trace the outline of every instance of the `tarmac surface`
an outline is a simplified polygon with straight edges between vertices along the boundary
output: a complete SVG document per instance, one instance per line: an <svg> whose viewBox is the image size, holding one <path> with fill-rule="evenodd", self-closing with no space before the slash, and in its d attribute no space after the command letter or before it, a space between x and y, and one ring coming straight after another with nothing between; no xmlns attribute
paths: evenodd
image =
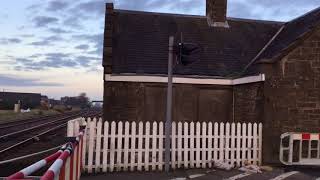
<svg viewBox="0 0 320 180"><path fill-rule="evenodd" d="M233 170L229 171L214 169L202 169L180 170L176 170L169 173L159 172L117 172L100 174L86 175L82 175L81 180L137 180L184 180L188 179L203 180L235 180L239 179L244 180L283 180L281 179L290 180L320 180L320 167L305 167L301 168L293 167L288 168L275 168L271 171L265 171L261 173L248 173L237 170Z"/></svg>

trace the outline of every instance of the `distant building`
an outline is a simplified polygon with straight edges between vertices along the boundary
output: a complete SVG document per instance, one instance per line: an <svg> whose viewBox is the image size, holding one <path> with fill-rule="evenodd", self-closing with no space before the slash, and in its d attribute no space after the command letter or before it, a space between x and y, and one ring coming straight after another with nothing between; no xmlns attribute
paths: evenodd
<svg viewBox="0 0 320 180"><path fill-rule="evenodd" d="M20 101L21 104L21 108L25 109L30 108L35 108L40 106L41 96L41 94L33 93L27 93L9 92L0 92L0 109L3 110L10 110L14 108L14 104L18 103Z"/></svg>
<svg viewBox="0 0 320 180"><path fill-rule="evenodd" d="M60 105L61 105L61 101L60 100L50 99L49 98L49 103L51 106Z"/></svg>

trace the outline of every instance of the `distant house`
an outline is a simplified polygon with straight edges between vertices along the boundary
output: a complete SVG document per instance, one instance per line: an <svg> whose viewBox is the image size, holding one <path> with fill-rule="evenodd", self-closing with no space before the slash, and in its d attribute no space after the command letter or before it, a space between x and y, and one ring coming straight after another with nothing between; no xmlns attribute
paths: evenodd
<svg viewBox="0 0 320 180"><path fill-rule="evenodd" d="M166 82L169 36L173 35L177 43L181 42L181 33L185 42L198 43L202 50L198 61L189 66L176 65L174 69L173 121L250 122L263 122L264 128L263 142L265 151L263 157L265 162L278 162L279 138L281 133L294 131L305 132L320 132L320 8L314 10L289 22L280 22L233 18L227 18L227 0L207 0L206 16L196 16L180 14L170 14L122 10L114 9L112 4L106 4L106 13L103 62L104 70L104 119L110 121L165 121L166 93Z"/></svg>
<svg viewBox="0 0 320 180"><path fill-rule="evenodd" d="M25 109L30 108L36 108L40 106L41 96L41 94L31 93L27 93L9 92L0 92L0 110L13 110L14 106L14 104L17 104L20 100L21 106L21 108Z"/></svg>

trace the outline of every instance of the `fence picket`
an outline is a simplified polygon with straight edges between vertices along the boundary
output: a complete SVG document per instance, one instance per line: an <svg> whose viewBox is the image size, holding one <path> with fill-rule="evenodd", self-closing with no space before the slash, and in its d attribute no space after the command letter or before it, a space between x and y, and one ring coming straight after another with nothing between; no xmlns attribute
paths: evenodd
<svg viewBox="0 0 320 180"><path fill-rule="evenodd" d="M153 126L152 129L152 170L156 170L157 156L157 131L158 133L157 128L158 130L157 125L157 124L155 121L152 126Z"/></svg>
<svg viewBox="0 0 320 180"><path fill-rule="evenodd" d="M108 145L109 133L108 135L109 131L109 123L107 120L104 124L104 128L103 141L103 160L102 165L103 163L103 167L102 171L104 172L108 172L107 171L108 166L107 165L108 161L107 163L108 151Z"/></svg>
<svg viewBox="0 0 320 180"><path fill-rule="evenodd" d="M132 171L136 169L140 172L143 168L145 171L152 170L163 169L164 162L163 158L164 152L163 142L164 140L164 127L163 122L153 122L151 131L150 122L139 122L138 126L135 122L109 122L102 123L102 119L93 119L87 118L84 140L83 159L84 159L83 166L89 173L102 171L105 172L109 171L112 172L115 170ZM206 168L212 166L212 161L224 161L233 165L238 166L244 165L247 163L261 165L262 141L262 124L241 123L222 123L190 122L178 123L172 122L171 150L171 163L172 169L184 167L185 168ZM75 132L79 129L80 119L82 125L84 120L79 118L68 123L68 133Z"/></svg>
<svg viewBox="0 0 320 180"><path fill-rule="evenodd" d="M88 148L87 149L87 144L88 130L89 132L88 127L89 127L88 123L85 123L88 125L85 127L83 141L82 157L82 170L85 171L85 165L87 164L86 159L87 156L86 156ZM89 122L90 120L89 118L87 122Z"/></svg>
<svg viewBox="0 0 320 180"><path fill-rule="evenodd" d="M258 130L259 134L258 147L259 156L258 161L259 161L258 165L261 165L262 161L261 163L262 157L262 135L263 131L262 127L263 129L262 123L259 123L259 132Z"/></svg>
<svg viewBox="0 0 320 180"><path fill-rule="evenodd" d="M89 121L89 128L90 126L89 133L89 141L88 158L88 173L92 173L93 163L94 144L95 128L95 121Z"/></svg>
<svg viewBox="0 0 320 180"><path fill-rule="evenodd" d="M138 130L138 163L137 170L140 171L142 170L142 154L143 148L142 150L143 142L143 123L141 122L139 122L138 127L139 125Z"/></svg>
<svg viewBox="0 0 320 180"><path fill-rule="evenodd" d="M240 123L237 123L237 140L236 151L236 155L237 167L239 167L241 163L241 131L242 133L241 127L242 127Z"/></svg>
<svg viewBox="0 0 320 180"><path fill-rule="evenodd" d="M190 125L190 167L193 168L194 168L195 163L195 159L194 155L195 151L195 147L194 138L195 140L194 122L191 122Z"/></svg>
<svg viewBox="0 0 320 180"><path fill-rule="evenodd" d="M224 123L220 123L220 132L219 132L220 134L219 139L220 143L219 148L219 161L223 161L224 159L224 141L225 143L224 139L225 141L224 137L225 139L224 130Z"/></svg>
<svg viewBox="0 0 320 180"><path fill-rule="evenodd" d="M218 135L219 137L218 132L219 125L218 123L214 123L214 149L213 156L213 160L215 163L218 159Z"/></svg>
<svg viewBox="0 0 320 180"><path fill-rule="evenodd" d="M201 156L202 162L202 168L206 168L206 164L207 160L206 155L207 147L206 143L207 135L207 125L206 127L207 123L205 122L203 122L202 125L202 144L201 142L202 148L201 146L202 154L202 158Z"/></svg>
<svg viewBox="0 0 320 180"><path fill-rule="evenodd" d="M249 164L252 164L252 152L251 154L252 150L252 125L250 122L248 125L248 135L247 142L248 140L248 145L247 149L248 153L247 152L248 156L247 159Z"/></svg>
<svg viewBox="0 0 320 180"><path fill-rule="evenodd" d="M150 122L146 122L145 133L145 158L144 167L145 171L149 171L149 158L150 154L149 156L150 144Z"/></svg>
<svg viewBox="0 0 320 180"><path fill-rule="evenodd" d="M231 161L231 165L235 165L235 139L236 141L235 136L235 123L232 123L231 126L231 150L230 148L231 154L231 158L230 156Z"/></svg>
<svg viewBox="0 0 320 180"><path fill-rule="evenodd" d="M257 155L257 135L258 137L257 130L257 123L254 123L253 128L253 164L256 165L257 165L258 162L257 161L258 156Z"/></svg>
<svg viewBox="0 0 320 180"><path fill-rule="evenodd" d="M208 167L211 168L212 166L212 162L211 164L212 158L212 153L214 149L212 147L212 122L209 122L208 125L208 162L209 160Z"/></svg>
<svg viewBox="0 0 320 180"><path fill-rule="evenodd" d="M164 150L163 145L164 131L163 122L160 122L159 125L159 165L158 167L160 171L163 169L163 156Z"/></svg>
<svg viewBox="0 0 320 180"><path fill-rule="evenodd" d="M102 119L100 118L97 123L97 129L96 142L96 146L95 153L96 151L95 162L95 170L96 172L100 172L100 160L101 144L101 137L102 123Z"/></svg>
<svg viewBox="0 0 320 180"><path fill-rule="evenodd" d="M246 150L247 144L246 146L247 142L246 144L247 135L246 130L248 129L246 129L247 127L245 123L243 123L242 126L242 163L241 163L243 166L246 160L246 154L247 148Z"/></svg>
<svg viewBox="0 0 320 180"><path fill-rule="evenodd" d="M67 126L68 128L67 133L67 137L73 137L74 135L74 124L73 126L74 121L68 121Z"/></svg>
<svg viewBox="0 0 320 180"><path fill-rule="evenodd" d="M117 163L116 166L117 171L120 171L121 169L121 165L120 167L122 160L122 141L123 133L122 135L123 128L123 124L120 120L120 122L118 122L118 126L117 141L116 162Z"/></svg>
<svg viewBox="0 0 320 180"><path fill-rule="evenodd" d="M171 142L171 165L172 169L175 169L176 165L176 123L174 122L172 122L172 127Z"/></svg>
<svg viewBox="0 0 320 180"><path fill-rule="evenodd" d="M188 127L188 123L186 121L184 124L184 136L183 134L184 141L183 150L184 154L183 157L184 167L185 169L188 168L189 161L188 156L189 151L188 144L189 136L188 129L189 131Z"/></svg>
<svg viewBox="0 0 320 180"><path fill-rule="evenodd" d="M75 137L76 135L77 137L80 131L80 119L76 119L78 120L74 121L74 128L75 130L73 136Z"/></svg>
<svg viewBox="0 0 320 180"><path fill-rule="evenodd" d="M225 132L225 156L224 158L228 163L231 162L229 154L230 150L230 123L226 123Z"/></svg>
<svg viewBox="0 0 320 180"><path fill-rule="evenodd" d="M197 122L196 125L196 168L200 168L200 154L201 150L200 143L200 132L201 134L200 127L201 126L200 122Z"/></svg>
<svg viewBox="0 0 320 180"><path fill-rule="evenodd" d="M124 161L124 171L127 171L128 170L128 166L129 162L128 164L129 148L129 132L130 126L129 122L125 122L125 127L124 131L125 129L124 138L124 159L123 157Z"/></svg>
<svg viewBox="0 0 320 180"><path fill-rule="evenodd" d="M114 162L115 156L115 140L116 136L115 135L116 127L116 123L113 121L111 124L111 132L110 139L111 137L110 142L110 172L113 172L114 171L114 167L115 161Z"/></svg>
<svg viewBox="0 0 320 180"><path fill-rule="evenodd" d="M134 122L132 122L131 127L131 152L130 159L131 157L130 164L131 162L130 166L130 170L133 171L134 171L135 167L136 157L136 123Z"/></svg>
<svg viewBox="0 0 320 180"><path fill-rule="evenodd" d="M178 168L181 168L182 160L182 124L180 121L178 124L178 131L177 129L178 133L177 140L178 145L177 150L178 161L177 162Z"/></svg>

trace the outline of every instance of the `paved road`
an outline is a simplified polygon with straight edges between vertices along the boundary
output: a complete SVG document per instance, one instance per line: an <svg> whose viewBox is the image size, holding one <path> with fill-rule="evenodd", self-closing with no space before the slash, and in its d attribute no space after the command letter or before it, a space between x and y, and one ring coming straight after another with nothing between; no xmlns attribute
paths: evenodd
<svg viewBox="0 0 320 180"><path fill-rule="evenodd" d="M137 179L142 180L183 180L187 179L204 180L235 180L239 179L244 180L283 180L281 179L290 180L316 180L320 179L320 168L293 168L287 169L281 168L277 168L272 171L255 174L251 174L242 172L237 170L227 171L211 169L191 170L179 170L172 172L168 174L164 173L145 172L123 173L111 173L89 176L83 175L81 179L82 180L133 180Z"/></svg>

